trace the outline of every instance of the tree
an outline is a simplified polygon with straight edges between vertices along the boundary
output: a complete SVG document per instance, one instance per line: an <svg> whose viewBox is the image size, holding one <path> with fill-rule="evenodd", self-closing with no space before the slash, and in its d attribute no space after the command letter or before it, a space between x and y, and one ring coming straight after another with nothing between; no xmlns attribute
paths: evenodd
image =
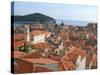
<svg viewBox="0 0 100 75"><path fill-rule="evenodd" d="M20 46L19 49L19 50L27 53L30 52L31 48L29 44L24 43L24 46Z"/></svg>

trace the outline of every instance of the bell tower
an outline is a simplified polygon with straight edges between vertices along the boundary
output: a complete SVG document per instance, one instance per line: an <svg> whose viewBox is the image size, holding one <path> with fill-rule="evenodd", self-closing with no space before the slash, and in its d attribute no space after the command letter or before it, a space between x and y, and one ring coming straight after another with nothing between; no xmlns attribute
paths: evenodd
<svg viewBox="0 0 100 75"><path fill-rule="evenodd" d="M29 42L30 40L30 35L29 26L27 25L25 25L25 42Z"/></svg>

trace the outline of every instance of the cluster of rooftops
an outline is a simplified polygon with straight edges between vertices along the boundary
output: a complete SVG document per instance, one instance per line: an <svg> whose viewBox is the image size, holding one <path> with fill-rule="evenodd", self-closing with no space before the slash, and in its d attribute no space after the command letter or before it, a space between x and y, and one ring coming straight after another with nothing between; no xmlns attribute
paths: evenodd
<svg viewBox="0 0 100 75"><path fill-rule="evenodd" d="M82 42L83 45L85 41L83 40L81 41L77 39L77 42L72 40L71 41L69 36L71 36L71 33L63 32L59 33L59 35L56 35L51 32L45 30L39 27L35 28L35 27L32 28L34 29L30 32L26 30L26 34L18 34L14 35L14 42L13 40L14 45L13 45L16 50L12 50L12 51L11 55L14 60L12 63L14 69L14 73L21 73L38 72L44 72L57 71L74 70L81 70L87 69L96 68L97 64L97 55L96 53L97 51L96 46L93 50L92 46L89 54L86 50L85 50L79 47L79 46L78 42ZM21 46L23 46L28 45L26 44L30 45L30 49L31 48L29 52L26 52L19 50ZM76 33L78 34L75 33L74 36L80 34L81 32ZM28 38L29 37L30 37L29 42L26 42ZM87 36L88 36L91 34L87 33L89 34L85 36L88 40ZM31 43L35 41L36 43ZM71 39L75 39L73 38L71 38ZM73 43L75 43L74 44L70 44ZM62 28L64 29L63 26ZM46 36L41 36L44 35ZM82 32L83 33L85 32ZM19 40L20 39L22 40ZM76 46L75 44L76 43Z"/></svg>

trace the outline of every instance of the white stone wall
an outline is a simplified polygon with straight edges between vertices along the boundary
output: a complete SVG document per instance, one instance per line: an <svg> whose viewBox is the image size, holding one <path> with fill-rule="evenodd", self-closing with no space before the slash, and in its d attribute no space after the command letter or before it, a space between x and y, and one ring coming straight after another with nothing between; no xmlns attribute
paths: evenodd
<svg viewBox="0 0 100 75"><path fill-rule="evenodd" d="M83 58L79 55L76 62L76 70L84 70L85 69L86 61L86 57L83 57Z"/></svg>
<svg viewBox="0 0 100 75"><path fill-rule="evenodd" d="M45 34L42 34L34 36L34 39L32 43L35 44L36 44L40 43L45 42Z"/></svg>

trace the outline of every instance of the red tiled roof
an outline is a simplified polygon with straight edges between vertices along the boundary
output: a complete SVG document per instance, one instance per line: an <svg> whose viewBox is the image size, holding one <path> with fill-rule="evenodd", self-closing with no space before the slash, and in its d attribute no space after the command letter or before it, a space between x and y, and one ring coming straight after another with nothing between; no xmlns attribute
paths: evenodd
<svg viewBox="0 0 100 75"><path fill-rule="evenodd" d="M32 30L45 30L41 27L32 27Z"/></svg>
<svg viewBox="0 0 100 75"><path fill-rule="evenodd" d="M53 48L53 46L47 43L37 43L39 44L34 44L34 47L37 48Z"/></svg>
<svg viewBox="0 0 100 75"><path fill-rule="evenodd" d="M46 59L40 58L36 59L26 58L22 58L20 59L34 64L52 64L57 63L59 62L51 59Z"/></svg>
<svg viewBox="0 0 100 75"><path fill-rule="evenodd" d="M58 61L62 60L61 59L61 58L57 56L51 56L48 58Z"/></svg>
<svg viewBox="0 0 100 75"><path fill-rule="evenodd" d="M94 52L92 56L90 55L88 55L86 65L88 65L92 62L96 63L97 61L97 56Z"/></svg>
<svg viewBox="0 0 100 75"><path fill-rule="evenodd" d="M47 36L52 33L50 32L38 30L35 30L34 32L34 30L31 32L32 36L43 34L45 34Z"/></svg>
<svg viewBox="0 0 100 75"><path fill-rule="evenodd" d="M92 53L97 53L97 46L95 49L94 47L92 51L94 52Z"/></svg>
<svg viewBox="0 0 100 75"><path fill-rule="evenodd" d="M23 39L24 38L24 34L17 34L13 37L16 39Z"/></svg>
<svg viewBox="0 0 100 75"><path fill-rule="evenodd" d="M39 53L35 52L31 52L33 53L30 53L23 57L26 58L38 58L42 57Z"/></svg>
<svg viewBox="0 0 100 75"><path fill-rule="evenodd" d="M61 64L64 70L75 70L75 68L76 66L70 61L61 60Z"/></svg>
<svg viewBox="0 0 100 75"><path fill-rule="evenodd" d="M91 59L91 60L95 62L97 61L97 56L94 52Z"/></svg>
<svg viewBox="0 0 100 75"><path fill-rule="evenodd" d="M86 56L87 58L87 55L86 52L78 48L72 48L65 56L64 55L62 59L65 60L71 60L74 64L76 62L77 58L79 55L83 57L85 57Z"/></svg>
<svg viewBox="0 0 100 75"><path fill-rule="evenodd" d="M52 70L48 69L50 68L44 67L37 66L36 68L35 66L35 71L33 72L50 72Z"/></svg>
<svg viewBox="0 0 100 75"><path fill-rule="evenodd" d="M68 33L64 32L61 32L60 35L63 39L68 39L69 37L68 38Z"/></svg>
<svg viewBox="0 0 100 75"><path fill-rule="evenodd" d="M17 47L24 45L24 41L14 41L14 48Z"/></svg>
<svg viewBox="0 0 100 75"><path fill-rule="evenodd" d="M91 61L91 55L88 54L87 57L86 65L90 65L89 64Z"/></svg>
<svg viewBox="0 0 100 75"><path fill-rule="evenodd" d="M18 51L14 50L16 51L11 51L11 56L12 58L16 58L25 57L23 56L27 55L27 53L20 51Z"/></svg>
<svg viewBox="0 0 100 75"><path fill-rule="evenodd" d="M61 58L63 60L69 61L70 60L69 56L66 55Z"/></svg>
<svg viewBox="0 0 100 75"><path fill-rule="evenodd" d="M68 52L70 54L74 54L82 56L82 57L87 56L87 55L85 51L80 49L81 48L71 48L73 49Z"/></svg>

